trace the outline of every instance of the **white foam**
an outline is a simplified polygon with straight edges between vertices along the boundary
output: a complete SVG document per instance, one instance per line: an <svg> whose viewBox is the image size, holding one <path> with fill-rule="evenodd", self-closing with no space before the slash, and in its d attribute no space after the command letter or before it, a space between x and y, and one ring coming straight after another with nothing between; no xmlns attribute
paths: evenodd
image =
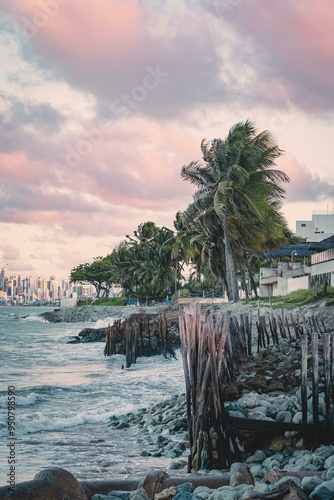
<svg viewBox="0 0 334 500"><path fill-rule="evenodd" d="M116 319L112 317L108 317L106 318L97 320L94 325L93 328L104 328L110 326L108 325L112 326L114 323Z"/></svg>
<svg viewBox="0 0 334 500"><path fill-rule="evenodd" d="M48 412L47 414L40 412L22 415L21 413L17 428L17 433L22 436L23 435L47 431L61 431L78 425L89 424L108 423L109 419L112 415L123 414L129 412L136 411L135 407L130 404L118 412L111 409L102 408L70 414L67 412L65 416L56 412Z"/></svg>
<svg viewBox="0 0 334 500"><path fill-rule="evenodd" d="M22 318L21 317L22 321L34 322L47 323L49 322L45 319L45 318L38 315L32 314Z"/></svg>

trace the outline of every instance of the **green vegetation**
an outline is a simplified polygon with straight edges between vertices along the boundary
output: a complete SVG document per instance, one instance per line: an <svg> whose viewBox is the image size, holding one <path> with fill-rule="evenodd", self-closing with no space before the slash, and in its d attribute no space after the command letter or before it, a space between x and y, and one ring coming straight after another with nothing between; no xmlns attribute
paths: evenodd
<svg viewBox="0 0 334 500"><path fill-rule="evenodd" d="M93 301L93 305L96 306L121 306L125 305L126 297L115 297L111 298L105 297L100 297Z"/></svg>
<svg viewBox="0 0 334 500"><path fill-rule="evenodd" d="M132 236L128 235L106 256L96 257L92 263L80 264L71 270L71 282L91 283L95 286L98 298L108 298L112 285L120 284L125 296L143 301L160 300L182 291L182 295L227 293L228 298L235 301L239 300L238 280L246 294L257 294L255 277L263 260L262 251L276 248L289 243L293 235L280 211L285 192L281 184L289 180L285 173L274 168L276 160L282 152L267 131L258 133L251 122L245 121L232 127L225 139L203 140L201 146L203 162L194 161L181 169L181 177L195 185L196 189L192 202L185 210L176 212L174 230L157 226L152 220L140 224ZM186 279L184 272L190 273Z"/></svg>
<svg viewBox="0 0 334 500"><path fill-rule="evenodd" d="M304 290L299 290L291 293L285 296L275 297L271 297L271 301L269 297L254 298L246 299L245 298L245 302L249 303L256 302L257 304L260 299L260 305L267 305L269 306L271 302L273 308L292 308L305 305L312 303L315 303L325 298L331 299L326 302L326 306L334 305L334 288L329 286L324 294L321 290L318 291L318 295L314 297L314 293L312 289Z"/></svg>
<svg viewBox="0 0 334 500"><path fill-rule="evenodd" d="M182 168L181 177L198 187L193 201L182 215L185 225L197 226L197 233L201 232L212 248L223 240L223 247L218 251L225 258L221 265L221 274L226 284L229 299L235 301L240 300L237 282L237 268L243 278L243 268L248 266L247 255L288 243L285 237L287 224L279 210L286 190L279 184L290 181L284 172L272 168L282 152L274 142L269 132L265 131L257 134L251 122L247 121L233 126L224 140L217 139L207 142L203 140L201 146L204 163L195 161Z"/></svg>

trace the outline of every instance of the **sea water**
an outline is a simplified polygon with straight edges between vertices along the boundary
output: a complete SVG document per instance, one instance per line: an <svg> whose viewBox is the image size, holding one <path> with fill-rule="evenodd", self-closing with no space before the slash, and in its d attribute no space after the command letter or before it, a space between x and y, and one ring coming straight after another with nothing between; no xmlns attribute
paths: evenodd
<svg viewBox="0 0 334 500"><path fill-rule="evenodd" d="M138 429L115 430L108 426L109 417L138 410L185 391L181 355L177 353L177 359L166 359L162 356L140 358L128 369L122 369L126 358L121 355L104 357L104 342L71 344L67 342L85 327L103 326L100 320L98 324L86 323L49 323L39 315L48 309L37 307L0 307L0 486L5 486L10 468L10 457L15 459L15 483L32 479L41 470L51 466L61 467L71 472L80 480L102 480L116 478L143 477L149 468L167 468L167 459L141 456L142 447ZM112 321L107 319L105 326Z"/></svg>

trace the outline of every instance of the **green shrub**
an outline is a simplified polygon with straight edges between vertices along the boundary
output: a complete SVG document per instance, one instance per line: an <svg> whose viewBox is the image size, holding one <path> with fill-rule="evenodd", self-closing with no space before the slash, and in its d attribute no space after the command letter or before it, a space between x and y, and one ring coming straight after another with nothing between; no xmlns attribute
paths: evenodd
<svg viewBox="0 0 334 500"><path fill-rule="evenodd" d="M127 297L114 297L110 298L104 297L100 297L102 298L95 299L93 303L94 306L122 306L125 304L126 298Z"/></svg>

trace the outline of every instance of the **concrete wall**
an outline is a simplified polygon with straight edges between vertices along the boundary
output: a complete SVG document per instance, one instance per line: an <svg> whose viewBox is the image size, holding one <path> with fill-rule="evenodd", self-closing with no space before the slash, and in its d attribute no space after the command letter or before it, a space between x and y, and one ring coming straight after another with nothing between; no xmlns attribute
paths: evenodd
<svg viewBox="0 0 334 500"><path fill-rule="evenodd" d="M305 290L309 289L309 275L295 278L286 278L278 277L277 288L277 296L283 296L288 294L294 291L301 290Z"/></svg>
<svg viewBox="0 0 334 500"><path fill-rule="evenodd" d="M71 308L76 306L77 302L77 298L62 298L60 304L60 309Z"/></svg>

